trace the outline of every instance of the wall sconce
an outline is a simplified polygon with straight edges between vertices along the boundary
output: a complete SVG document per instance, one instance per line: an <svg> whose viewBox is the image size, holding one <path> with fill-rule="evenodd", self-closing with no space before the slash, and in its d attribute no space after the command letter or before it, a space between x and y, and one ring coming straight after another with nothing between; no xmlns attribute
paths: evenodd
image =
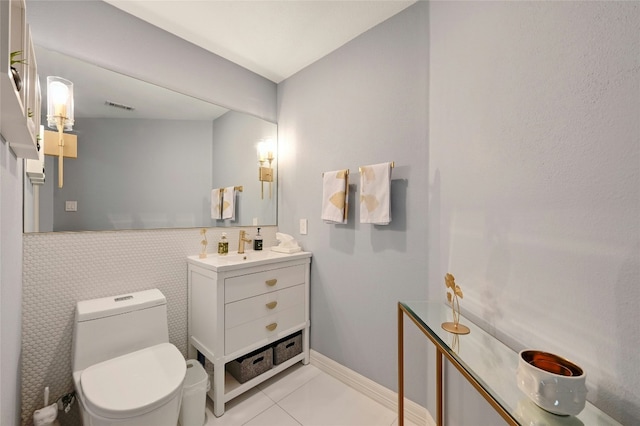
<svg viewBox="0 0 640 426"><path fill-rule="evenodd" d="M51 128L57 129L57 144L54 138L45 136L45 155L58 155L58 175L59 173L58 185L59 189L63 187L63 159L65 156L73 158L77 158L77 137L72 138L64 137L74 135L64 135L63 130L71 131L73 127L74 117L73 83L61 77L47 76L47 125ZM65 153L65 147L69 149Z"/></svg>
<svg viewBox="0 0 640 426"><path fill-rule="evenodd" d="M274 153L275 147L273 141L269 139L265 141L264 140L258 143L258 157L260 165L259 170L259 181L261 181L261 199L264 199L264 182L269 182L269 197L271 200L272 194L272 185L274 173L273 174L272 163L275 158ZM265 164L268 163L268 166Z"/></svg>

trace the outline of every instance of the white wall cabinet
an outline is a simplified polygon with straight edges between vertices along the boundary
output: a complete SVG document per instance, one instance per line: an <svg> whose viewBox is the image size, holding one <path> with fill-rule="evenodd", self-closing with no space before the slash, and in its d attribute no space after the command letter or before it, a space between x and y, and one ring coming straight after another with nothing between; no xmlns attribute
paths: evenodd
<svg viewBox="0 0 640 426"><path fill-rule="evenodd" d="M281 371L301 361L307 365L309 361L309 282L311 253L301 252L291 255L281 255L272 253L248 252L244 261L241 254L237 262L225 260L215 254L203 260L196 256L188 257L188 344L189 358L195 358L199 350L214 366L213 378L209 395L214 403L214 414L218 417L224 414L225 403ZM254 351L294 334L302 330L302 352L262 374L241 384L225 371L225 364Z"/></svg>
<svg viewBox="0 0 640 426"><path fill-rule="evenodd" d="M38 143L37 136L40 123L41 95L37 72L37 65L29 29L26 23L26 7L25 0L1 0L0 5L0 132L18 158L38 159ZM14 63L13 66L18 74L22 83L20 87L16 80L12 71L11 56L12 52L21 52L19 59L23 59L25 63Z"/></svg>

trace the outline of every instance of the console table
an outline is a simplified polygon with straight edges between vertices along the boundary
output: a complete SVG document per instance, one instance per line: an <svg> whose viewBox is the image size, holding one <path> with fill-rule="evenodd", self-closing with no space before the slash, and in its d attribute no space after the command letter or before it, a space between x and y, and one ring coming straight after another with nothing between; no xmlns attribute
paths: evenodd
<svg viewBox="0 0 640 426"><path fill-rule="evenodd" d="M436 371L437 425L444 426L443 357L449 360L502 417L509 425L560 425L587 426L594 425L603 426L620 424L588 402L582 412L577 416L557 416L538 407L518 388L516 380L516 371L518 364L518 354L469 320L461 316L460 323L470 328L470 335L455 335L442 329L441 323L452 320L452 310L446 303L422 301L398 302L398 396L399 426L404 426L404 342L403 328L404 314L408 317L436 347Z"/></svg>

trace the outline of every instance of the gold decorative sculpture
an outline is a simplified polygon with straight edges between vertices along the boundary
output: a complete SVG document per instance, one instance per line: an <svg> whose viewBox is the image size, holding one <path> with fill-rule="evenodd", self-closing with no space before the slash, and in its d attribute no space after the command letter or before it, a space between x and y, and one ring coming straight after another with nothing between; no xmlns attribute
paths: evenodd
<svg viewBox="0 0 640 426"><path fill-rule="evenodd" d="M455 282L455 277L448 273L445 276L445 286L452 291L447 290L447 299L452 308L453 314L453 322L446 322L442 323L442 328L447 331L456 334L466 334L470 333L470 329L466 326L459 324L460 312L460 307L458 298L463 298L463 294L461 289Z"/></svg>
<svg viewBox="0 0 640 426"><path fill-rule="evenodd" d="M207 256L207 248L208 242L206 236L207 229L203 228L200 230L200 234L203 236L203 240L201 240L201 241L202 248L198 258L206 258Z"/></svg>
<svg viewBox="0 0 640 426"><path fill-rule="evenodd" d="M450 345L450 347L454 353L458 354L459 353L460 345L459 334L452 333L452 341Z"/></svg>

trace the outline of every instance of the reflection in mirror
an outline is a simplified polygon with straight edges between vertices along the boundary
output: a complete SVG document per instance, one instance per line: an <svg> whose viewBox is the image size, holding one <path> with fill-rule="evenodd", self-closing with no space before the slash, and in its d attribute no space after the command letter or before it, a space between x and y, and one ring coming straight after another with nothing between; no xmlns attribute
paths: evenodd
<svg viewBox="0 0 640 426"><path fill-rule="evenodd" d="M56 186L57 163L53 157L45 157L45 183L36 189L26 177L24 185L25 232L137 229L230 226L276 225L277 187L277 155L273 163L274 173L273 195L262 198L257 147L261 141L277 142L277 125L247 114L233 111L126 76L38 46L36 52L41 85L48 75L60 76L74 82L75 124L73 133L77 135L77 159L65 159L63 189ZM215 188L224 188L239 185L244 189L235 197L235 220L212 220L211 192ZM77 201L77 211L66 211L67 201Z"/></svg>

